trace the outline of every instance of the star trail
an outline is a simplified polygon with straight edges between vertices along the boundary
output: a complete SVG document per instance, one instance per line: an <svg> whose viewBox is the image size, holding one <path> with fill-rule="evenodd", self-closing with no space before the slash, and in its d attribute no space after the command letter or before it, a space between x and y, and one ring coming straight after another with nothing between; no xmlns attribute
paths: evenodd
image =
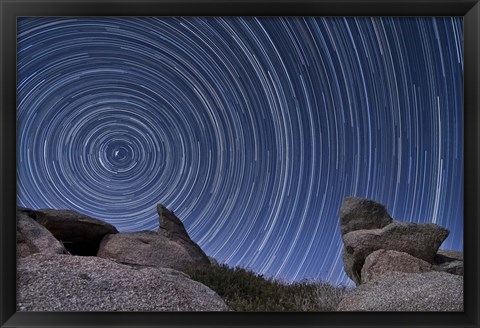
<svg viewBox="0 0 480 328"><path fill-rule="evenodd" d="M351 284L343 271L338 215L343 197L353 195L381 201L395 219L406 222L435 223L450 229L450 235L441 248L463 250L463 20L459 17L70 17L24 17L18 19L17 44L17 204L31 208L72 209L109 222L122 231L156 230L158 223L154 205L161 203L173 210L184 223L191 236L208 255L230 265L249 268L263 275L290 281L317 279L337 284Z"/></svg>

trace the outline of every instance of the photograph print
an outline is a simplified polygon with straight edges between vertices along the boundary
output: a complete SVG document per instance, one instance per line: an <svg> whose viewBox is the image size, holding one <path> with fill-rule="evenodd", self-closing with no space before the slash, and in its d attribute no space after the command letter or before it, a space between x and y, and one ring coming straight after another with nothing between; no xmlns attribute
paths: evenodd
<svg viewBox="0 0 480 328"><path fill-rule="evenodd" d="M17 17L17 312L107 311L136 312L181 311L290 312L379 311L464 312L463 261L464 134L463 99L463 17L310 17L278 16L78 17Z"/></svg>

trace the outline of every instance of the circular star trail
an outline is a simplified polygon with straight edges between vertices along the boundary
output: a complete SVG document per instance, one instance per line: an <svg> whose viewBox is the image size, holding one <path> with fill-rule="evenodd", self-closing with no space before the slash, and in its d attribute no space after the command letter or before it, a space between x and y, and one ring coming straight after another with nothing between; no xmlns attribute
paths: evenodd
<svg viewBox="0 0 480 328"><path fill-rule="evenodd" d="M462 18L326 17L122 17L91 18L20 18L18 26L18 138L17 142L18 204L32 208L73 209L107 221L122 231L157 229L156 203L162 203L183 220L191 236L209 255L232 266L243 266L265 275L287 280L318 279L338 284L350 284L343 271L338 213L343 198L352 195L373 199L386 205L394 219L421 223L432 222L450 229L450 235L442 247L461 250L463 241L463 63Z"/></svg>

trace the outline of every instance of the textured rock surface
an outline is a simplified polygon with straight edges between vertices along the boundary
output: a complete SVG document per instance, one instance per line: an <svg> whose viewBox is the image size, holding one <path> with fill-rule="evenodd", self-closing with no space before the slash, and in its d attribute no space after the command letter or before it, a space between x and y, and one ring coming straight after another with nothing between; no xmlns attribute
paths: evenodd
<svg viewBox="0 0 480 328"><path fill-rule="evenodd" d="M176 217L172 211L168 210L165 206L158 204L156 207L159 219L159 225L158 234L166 237L171 240L176 242L184 248L188 253L190 257L194 260L196 265L205 265L210 263L210 262L207 256L199 246L191 239L184 226L181 220Z"/></svg>
<svg viewBox="0 0 480 328"><path fill-rule="evenodd" d="M367 256L367 257L361 271L361 283L363 284L371 281L380 279L384 275L392 272L421 273L433 271L433 266L429 263L405 253L391 250L385 250L381 249L374 252Z"/></svg>
<svg viewBox="0 0 480 328"><path fill-rule="evenodd" d="M46 228L27 215L30 211L21 210L17 210L17 227L16 225L17 242L16 246L17 250L17 257L24 257L35 253L58 254L66 254L67 252L63 246Z"/></svg>
<svg viewBox="0 0 480 328"><path fill-rule="evenodd" d="M140 231L142 232L120 233L106 236L101 243L97 256L104 258L112 259L119 263L137 266L170 268L180 270L182 270L190 266L204 265L210 263L207 257L205 261L197 261L198 256L193 256L179 243L157 233L153 231Z"/></svg>
<svg viewBox="0 0 480 328"><path fill-rule="evenodd" d="M168 210L164 205L158 204L156 207L159 223L159 227L158 232L164 233L174 238L191 240L181 220L176 217L172 211Z"/></svg>
<svg viewBox="0 0 480 328"><path fill-rule="evenodd" d="M96 219L90 217L74 211L68 210L41 209L35 212L37 222L46 227L57 239L61 241L69 252L75 255L96 256L100 242L105 235L118 233L117 229L112 225L100 220Z"/></svg>
<svg viewBox="0 0 480 328"><path fill-rule="evenodd" d="M381 279L364 284L348 292L339 304L337 308L338 311L463 311L463 277L442 272L410 273L402 273L396 272L382 277Z"/></svg>
<svg viewBox="0 0 480 328"><path fill-rule="evenodd" d="M19 260L17 268L18 273L17 286L17 311L227 311L228 309L223 300L213 291L201 283L193 281L185 274L171 269L143 268L134 268L130 266L121 265L102 258L64 255L51 255L35 254Z"/></svg>
<svg viewBox="0 0 480 328"><path fill-rule="evenodd" d="M374 229L381 228L391 223L392 219L384 206L381 204L371 200L355 197L346 197L344 200L340 209L340 223L342 235L355 230Z"/></svg>
<svg viewBox="0 0 480 328"><path fill-rule="evenodd" d="M437 254L435 255L434 260L434 266L435 270L447 272L452 274L461 275L463 276L464 272L463 252L448 250L439 250Z"/></svg>
<svg viewBox="0 0 480 328"><path fill-rule="evenodd" d="M435 257L435 263L440 263L446 261L456 260L463 261L463 252L459 251L447 250L443 249L439 249Z"/></svg>
<svg viewBox="0 0 480 328"><path fill-rule="evenodd" d="M343 256L344 262L344 268L348 276L358 285L361 281L361 270L367 256L379 249L394 250L407 253L432 264L439 247L448 235L449 231L435 224L426 224L404 223L395 221L381 229L361 230L352 231L343 236L344 248Z"/></svg>
<svg viewBox="0 0 480 328"><path fill-rule="evenodd" d="M97 254L100 257L113 259L118 262L130 265L171 268L181 270L191 266L210 265L210 261L207 256L199 246L191 240L183 224L174 214L160 204L157 208L159 216L160 227L158 232L148 231L125 233L121 233L106 236L102 241Z"/></svg>

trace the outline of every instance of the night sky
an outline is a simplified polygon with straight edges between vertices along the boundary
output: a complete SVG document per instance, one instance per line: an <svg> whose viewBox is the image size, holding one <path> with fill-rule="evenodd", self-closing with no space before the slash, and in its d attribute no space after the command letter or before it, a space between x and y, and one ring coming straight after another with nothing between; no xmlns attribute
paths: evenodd
<svg viewBox="0 0 480 328"><path fill-rule="evenodd" d="M451 231L442 248L463 250L463 18L327 17L195 17L105 18L20 18L18 22L18 119L17 130L18 204L30 208L72 209L109 222L122 231L157 230L156 203L163 203L183 221L193 240L209 255L232 266L238 265L268 276L285 280L318 279L337 284L351 284L343 271L338 212L344 197L352 195L373 199L385 204L392 216L399 221L440 224Z"/></svg>

